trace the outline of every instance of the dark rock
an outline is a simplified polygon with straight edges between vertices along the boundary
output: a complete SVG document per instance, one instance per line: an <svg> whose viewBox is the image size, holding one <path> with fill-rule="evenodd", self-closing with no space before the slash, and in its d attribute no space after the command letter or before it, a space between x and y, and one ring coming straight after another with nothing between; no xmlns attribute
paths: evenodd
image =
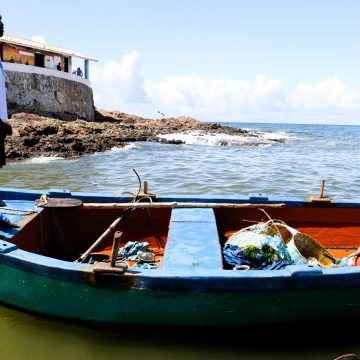
<svg viewBox="0 0 360 360"><path fill-rule="evenodd" d="M38 143L39 142L39 138L37 137L24 137L23 140L23 145L28 147L32 147Z"/></svg>
<svg viewBox="0 0 360 360"><path fill-rule="evenodd" d="M198 130L215 133L240 134L247 136L253 135L244 130L221 125L204 123L189 117L150 119L145 119L137 116L115 111L95 110L95 121L90 121L75 119L65 121L58 118L50 117L43 112L38 114L30 113L12 113L12 117L9 121L14 133L6 138L6 153L9 160L17 160L37 156L53 156L60 153L62 157L71 157L109 150L114 147L124 147L128 142L145 141L150 141L171 144L184 144L182 140L168 140L157 137L164 134Z"/></svg>

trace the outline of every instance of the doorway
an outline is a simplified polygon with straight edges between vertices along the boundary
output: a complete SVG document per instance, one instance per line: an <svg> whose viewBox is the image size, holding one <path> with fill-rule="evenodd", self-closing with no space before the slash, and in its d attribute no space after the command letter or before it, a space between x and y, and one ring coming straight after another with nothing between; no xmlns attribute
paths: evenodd
<svg viewBox="0 0 360 360"><path fill-rule="evenodd" d="M66 57L64 57L64 70L67 74L69 71L69 59Z"/></svg>
<svg viewBox="0 0 360 360"><path fill-rule="evenodd" d="M35 66L42 67L44 67L44 56L43 54L35 53Z"/></svg>

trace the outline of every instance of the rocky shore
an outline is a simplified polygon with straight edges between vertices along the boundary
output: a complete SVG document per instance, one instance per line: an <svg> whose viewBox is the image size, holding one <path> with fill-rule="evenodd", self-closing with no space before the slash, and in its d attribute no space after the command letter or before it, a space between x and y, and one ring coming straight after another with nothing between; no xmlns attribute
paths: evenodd
<svg viewBox="0 0 360 360"><path fill-rule="evenodd" d="M20 160L40 156L60 156L66 158L79 156L109 150L114 147L122 147L131 142L142 141L147 141L178 144L182 141L170 141L157 137L158 135L196 130L202 130L212 133L242 134L252 136L247 131L217 124L209 124L187 117L152 119L146 119L133 115L113 111L97 110L95 121L76 120L72 121L65 121L38 114L22 113L13 114L9 121L13 129L13 135L6 138L6 155L8 160Z"/></svg>

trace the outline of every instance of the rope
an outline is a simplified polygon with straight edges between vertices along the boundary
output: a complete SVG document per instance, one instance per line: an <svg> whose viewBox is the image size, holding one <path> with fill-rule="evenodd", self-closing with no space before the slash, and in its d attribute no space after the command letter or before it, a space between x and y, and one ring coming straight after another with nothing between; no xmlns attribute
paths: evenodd
<svg viewBox="0 0 360 360"><path fill-rule="evenodd" d="M52 218L54 231L56 240L57 240L57 244L60 246L60 250L66 252L69 250L69 247L62 230L57 213L58 212L54 209L52 209Z"/></svg>
<svg viewBox="0 0 360 360"><path fill-rule="evenodd" d="M41 196L38 203L41 203L38 205L35 206L37 207L42 207L48 204L48 198L46 194L45 194L41 195Z"/></svg>
<svg viewBox="0 0 360 360"><path fill-rule="evenodd" d="M39 233L40 233L38 245L39 250L39 254L44 254L44 242L43 227L43 223L42 219L43 213L39 214Z"/></svg>
<svg viewBox="0 0 360 360"><path fill-rule="evenodd" d="M10 208L3 208L5 209L1 209L0 212L1 214L12 215L30 215L37 212L36 210L26 210Z"/></svg>
<svg viewBox="0 0 360 360"><path fill-rule="evenodd" d="M263 212L269 219L264 225L270 223L272 223L274 225L277 232L281 240L285 243L285 242L280 231L279 230L276 223L276 220L275 220L271 218L265 210L260 208L259 210ZM279 223L283 223L285 225L287 225L280 220L277 220Z"/></svg>

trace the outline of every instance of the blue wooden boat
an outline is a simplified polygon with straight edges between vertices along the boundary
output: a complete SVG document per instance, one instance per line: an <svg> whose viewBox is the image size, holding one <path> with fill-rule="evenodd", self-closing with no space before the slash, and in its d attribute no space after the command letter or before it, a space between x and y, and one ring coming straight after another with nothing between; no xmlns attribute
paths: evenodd
<svg viewBox="0 0 360 360"><path fill-rule="evenodd" d="M84 193L71 193L66 190L37 191L0 188L1 214L19 227L4 226L0 231L0 303L26 311L52 317L102 324L125 324L195 326L226 326L356 318L360 317L360 267L335 265L328 268L309 264L289 265L277 270L262 269L236 270L224 261L223 248L228 238L240 229L264 220L264 212L273 219L278 219L314 239L336 259L342 259L354 254L353 265L357 265L357 251L360 244L360 202L346 201L335 202L322 198L309 200L270 198L260 194L230 198L153 197L143 193L134 198ZM120 251L132 245L145 243L150 246L137 258L119 259Z"/></svg>

